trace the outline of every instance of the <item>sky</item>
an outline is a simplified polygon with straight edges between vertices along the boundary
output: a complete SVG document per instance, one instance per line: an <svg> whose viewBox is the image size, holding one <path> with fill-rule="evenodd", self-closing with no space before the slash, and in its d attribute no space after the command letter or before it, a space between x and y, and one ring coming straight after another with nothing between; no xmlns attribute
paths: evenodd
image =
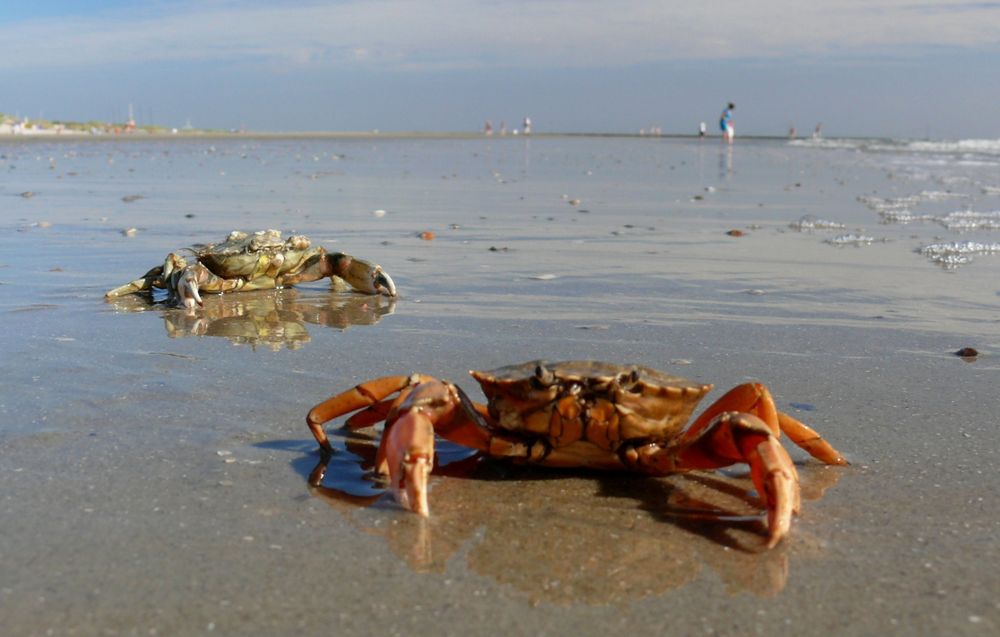
<svg viewBox="0 0 1000 637"><path fill-rule="evenodd" d="M702 120L715 132L721 107L733 101L737 135L785 135L791 126L806 134L822 121L825 135L949 139L1000 139L1000 2L893 0L361 0L264 2L257 0L0 0L0 112L31 118L82 121L126 120L130 104L139 124L267 131L480 131L486 119L514 130L530 115L536 132L632 133L658 126L665 133L694 133Z"/></svg>

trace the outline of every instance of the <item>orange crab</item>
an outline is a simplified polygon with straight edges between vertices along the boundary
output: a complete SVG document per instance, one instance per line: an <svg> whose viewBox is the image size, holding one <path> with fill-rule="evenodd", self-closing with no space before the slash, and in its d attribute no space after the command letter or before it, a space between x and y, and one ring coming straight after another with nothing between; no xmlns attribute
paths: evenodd
<svg viewBox="0 0 1000 637"><path fill-rule="evenodd" d="M813 429L777 409L768 388L758 383L744 383L726 393L685 428L695 406L713 387L645 367L589 361L548 362L534 361L487 371L471 371L488 400L488 405L475 404L457 385L421 374L390 376L364 382L317 405L308 413L307 422L324 453L333 453L322 424L357 410L345 423L354 430L384 421L385 425L376 460L376 470L389 476L391 488L400 505L427 516L427 478L434 464L434 434L492 457L553 467L582 467L628 471L657 476L699 469L714 469L747 462L752 480L767 512L769 548L778 543L789 531L792 516L800 506L798 476L790 456L778 440L782 432L811 455L826 464L846 464L846 460Z"/></svg>

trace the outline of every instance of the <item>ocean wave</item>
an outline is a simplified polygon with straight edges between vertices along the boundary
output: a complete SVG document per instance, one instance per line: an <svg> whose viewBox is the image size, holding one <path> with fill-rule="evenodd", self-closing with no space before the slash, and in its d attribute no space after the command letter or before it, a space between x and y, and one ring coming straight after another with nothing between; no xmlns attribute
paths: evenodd
<svg viewBox="0 0 1000 637"><path fill-rule="evenodd" d="M812 148L856 150L862 152L886 152L909 153L932 155L982 156L1000 159L1000 139L929 140L914 140L879 138L806 138L787 142L792 146Z"/></svg>
<svg viewBox="0 0 1000 637"><path fill-rule="evenodd" d="M1000 139L989 140L985 139L969 139L954 141L910 141L905 144L906 149L917 152L956 154L970 153L975 154L1000 155Z"/></svg>

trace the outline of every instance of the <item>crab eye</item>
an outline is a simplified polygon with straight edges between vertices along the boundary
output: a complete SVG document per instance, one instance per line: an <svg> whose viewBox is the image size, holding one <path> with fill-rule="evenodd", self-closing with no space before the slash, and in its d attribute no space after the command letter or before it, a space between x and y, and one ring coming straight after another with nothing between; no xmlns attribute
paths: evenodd
<svg viewBox="0 0 1000 637"><path fill-rule="evenodd" d="M630 372L621 374L618 378L618 384L624 389L632 393L641 394L643 390L643 385L639 383L640 375L638 369L632 369Z"/></svg>
<svg viewBox="0 0 1000 637"><path fill-rule="evenodd" d="M628 372L620 374L618 377L618 383L621 385L633 385L637 382L639 378L639 374L637 370L633 369Z"/></svg>
<svg viewBox="0 0 1000 637"><path fill-rule="evenodd" d="M548 369L543 365L539 364L535 369L535 375L533 381L535 381L539 387L543 388L551 386L554 382L554 375L552 371Z"/></svg>

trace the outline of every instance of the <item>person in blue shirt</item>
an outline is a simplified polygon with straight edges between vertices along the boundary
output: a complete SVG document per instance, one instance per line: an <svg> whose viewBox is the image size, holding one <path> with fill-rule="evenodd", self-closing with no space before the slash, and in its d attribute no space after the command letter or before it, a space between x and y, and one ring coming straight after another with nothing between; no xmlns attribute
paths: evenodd
<svg viewBox="0 0 1000 637"><path fill-rule="evenodd" d="M722 140L731 144L735 133L732 112L735 107L734 103L728 103L727 107L722 112L719 124L722 131Z"/></svg>

